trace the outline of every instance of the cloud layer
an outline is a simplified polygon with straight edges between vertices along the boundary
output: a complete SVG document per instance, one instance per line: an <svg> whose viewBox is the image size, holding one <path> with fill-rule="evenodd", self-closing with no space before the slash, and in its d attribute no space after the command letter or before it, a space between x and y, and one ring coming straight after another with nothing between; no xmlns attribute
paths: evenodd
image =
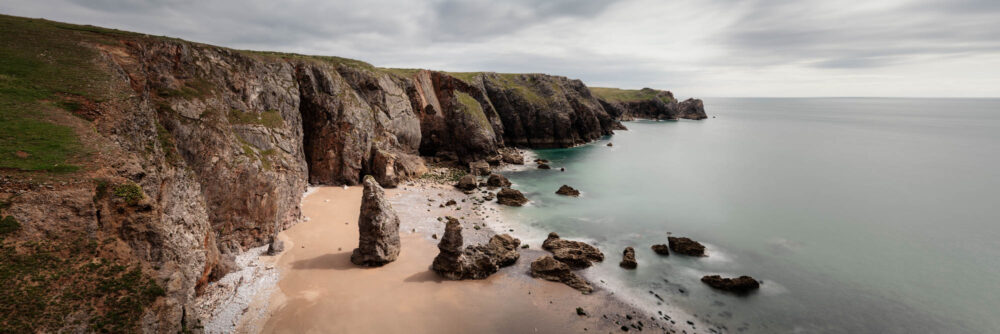
<svg viewBox="0 0 1000 334"><path fill-rule="evenodd" d="M382 66L425 68L459 71L542 72L579 78L591 85L636 88L647 86L673 90L681 96L1000 96L1000 1L993 0L883 1L853 4L841 1L635 0L618 1L590 0L509 0L504 2L473 0L383 0L359 1L299 0L281 2L260 0L7 0L0 4L0 13L111 27L244 49L270 50L351 57Z"/></svg>

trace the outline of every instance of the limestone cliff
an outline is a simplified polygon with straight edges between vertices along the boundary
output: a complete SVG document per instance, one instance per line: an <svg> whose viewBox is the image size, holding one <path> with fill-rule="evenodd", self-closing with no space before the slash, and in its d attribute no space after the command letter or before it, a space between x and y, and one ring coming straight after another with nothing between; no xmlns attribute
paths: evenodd
<svg viewBox="0 0 1000 334"><path fill-rule="evenodd" d="M232 255L267 242L274 234L301 220L300 197L308 184L355 185L369 174L387 188L425 172L424 159L466 162L497 156L501 147L568 147L592 141L622 128L620 118L705 118L700 99L681 102L660 98L614 100L596 94L579 80L541 74L451 73L437 71L386 69L343 58L242 51L160 37L39 20L0 16L0 120L12 135L0 137L0 269L13 274L4 277L2 297L16 301L3 306L0 330L39 332L69 330L171 332L197 329L191 306L202 287L232 270ZM52 140L58 135L65 140L37 148L9 138L31 137ZM67 152L63 158L44 160L57 148ZM52 321L37 320L37 308ZM97 291L82 297L72 291Z"/></svg>

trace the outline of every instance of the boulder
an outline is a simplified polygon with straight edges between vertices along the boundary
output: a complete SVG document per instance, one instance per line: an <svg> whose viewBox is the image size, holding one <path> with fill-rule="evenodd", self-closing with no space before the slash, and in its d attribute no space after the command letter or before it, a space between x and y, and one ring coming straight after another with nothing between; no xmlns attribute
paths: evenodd
<svg viewBox="0 0 1000 334"><path fill-rule="evenodd" d="M556 192L556 194L567 196L579 197L580 193L579 191L567 185L562 185Z"/></svg>
<svg viewBox="0 0 1000 334"><path fill-rule="evenodd" d="M492 201L495 197L495 195L493 193L487 192L486 195L483 196L483 200L488 201Z"/></svg>
<svg viewBox="0 0 1000 334"><path fill-rule="evenodd" d="M530 266L532 277L540 278L551 281L561 282L573 288L585 293L589 293L593 291L593 287L580 276L571 271L570 267L564 263L557 260L551 256L543 256L532 262Z"/></svg>
<svg viewBox="0 0 1000 334"><path fill-rule="evenodd" d="M266 254L270 256L276 255L284 251L284 242L276 237L271 239L272 240L268 247Z"/></svg>
<svg viewBox="0 0 1000 334"><path fill-rule="evenodd" d="M613 143L609 142L606 146L611 147L613 146Z"/></svg>
<svg viewBox="0 0 1000 334"><path fill-rule="evenodd" d="M669 255L669 249L667 245L663 244L659 244L651 246L651 249L655 252L660 255Z"/></svg>
<svg viewBox="0 0 1000 334"><path fill-rule="evenodd" d="M546 170L551 169L551 166L546 163L539 163L537 167L539 169L544 169Z"/></svg>
<svg viewBox="0 0 1000 334"><path fill-rule="evenodd" d="M351 258L352 263L359 265L372 266L380 266L393 261L397 258L400 251L399 226L400 220L387 199L382 188L372 176L366 175L363 181L364 187L360 214L358 222L359 232L359 246L353 252Z"/></svg>
<svg viewBox="0 0 1000 334"><path fill-rule="evenodd" d="M463 175L455 185L455 187L461 190L466 191L471 191L476 189L478 185L477 180L475 176L471 174Z"/></svg>
<svg viewBox="0 0 1000 334"><path fill-rule="evenodd" d="M486 183L488 187L497 187L506 188L511 186L511 182L507 178L502 175L498 174L491 174L488 179Z"/></svg>
<svg viewBox="0 0 1000 334"><path fill-rule="evenodd" d="M637 263L635 257L635 250L631 247L626 247L623 253L623 259L620 263L620 266L627 269L633 269L637 268Z"/></svg>
<svg viewBox="0 0 1000 334"><path fill-rule="evenodd" d="M528 202L527 198L519 191L514 189L508 188L502 188L496 195L497 200L499 204L511 206L521 206Z"/></svg>
<svg viewBox="0 0 1000 334"><path fill-rule="evenodd" d="M524 158L522 154L515 149L511 148L508 148L500 150L501 160L505 163L513 164L518 165L524 165Z"/></svg>
<svg viewBox="0 0 1000 334"><path fill-rule="evenodd" d="M679 254L691 256L705 256L705 248L702 244L685 237L668 237L668 241L670 250Z"/></svg>
<svg viewBox="0 0 1000 334"><path fill-rule="evenodd" d="M469 163L470 173L477 176L482 176L489 175L491 170L490 165L487 161L482 160L478 160Z"/></svg>
<svg viewBox="0 0 1000 334"><path fill-rule="evenodd" d="M747 293L753 290L759 289L760 285L758 281L749 276L741 276L737 278L723 278L719 275L711 275L702 277L701 281L713 288L738 293Z"/></svg>
<svg viewBox="0 0 1000 334"><path fill-rule="evenodd" d="M567 240L563 240L553 231L542 244L542 248L553 253L553 257L557 260L575 268L583 268L591 266L592 262L600 262L604 260L604 255L599 249L583 242Z"/></svg>
<svg viewBox="0 0 1000 334"><path fill-rule="evenodd" d="M440 252L433 262L430 268L442 276L452 280L473 279L483 279L496 272L502 267L508 266L516 262L520 255L517 250L521 241L506 234L493 236L486 245L467 246L463 249L462 227L458 219L448 216L446 220L446 227L438 246Z"/></svg>

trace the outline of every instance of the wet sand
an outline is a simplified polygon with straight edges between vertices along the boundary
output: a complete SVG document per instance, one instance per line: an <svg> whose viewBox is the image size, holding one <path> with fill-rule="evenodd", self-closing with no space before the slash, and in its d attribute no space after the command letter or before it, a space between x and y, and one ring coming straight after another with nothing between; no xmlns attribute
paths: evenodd
<svg viewBox="0 0 1000 334"><path fill-rule="evenodd" d="M411 186L400 189L389 189L387 193L401 219L401 253L397 260L382 267L370 268L356 266L348 260L358 241L357 219L360 209L361 187L320 187L303 199L303 214L309 219L281 233L279 237L286 241L286 251L276 259L281 275L277 291L270 296L268 314L262 325L248 326L270 333L558 333L618 329L617 318L623 323L625 313L638 315L635 310L610 298L607 291L600 290L588 296L562 284L531 278L528 269L530 261L545 253L531 249L522 250L521 260L485 280L448 281L441 278L428 267L438 252L432 233L442 234L444 225L435 219L446 214L462 216L467 245L486 238L487 230L476 231L470 225L486 226L470 212L471 202L442 208L437 205L447 198L465 195L451 189L429 185ZM576 309L579 305L589 312L589 316L577 316ZM458 207L467 204L464 212Z"/></svg>

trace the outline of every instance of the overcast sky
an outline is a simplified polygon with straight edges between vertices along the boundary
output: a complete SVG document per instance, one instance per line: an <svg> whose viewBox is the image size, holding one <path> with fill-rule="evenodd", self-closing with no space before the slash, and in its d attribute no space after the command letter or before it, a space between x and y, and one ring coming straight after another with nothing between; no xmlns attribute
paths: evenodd
<svg viewBox="0 0 1000 334"><path fill-rule="evenodd" d="M124 29L243 49L271 50L358 58L378 66L440 69L452 71L538 72L581 78L587 85L632 88L650 87L673 90L678 97L758 96L1000 96L1000 0L781 1L693 0L628 0L624 1L514 0L493 1L427 0L290 0L2 0L0 13Z"/></svg>

